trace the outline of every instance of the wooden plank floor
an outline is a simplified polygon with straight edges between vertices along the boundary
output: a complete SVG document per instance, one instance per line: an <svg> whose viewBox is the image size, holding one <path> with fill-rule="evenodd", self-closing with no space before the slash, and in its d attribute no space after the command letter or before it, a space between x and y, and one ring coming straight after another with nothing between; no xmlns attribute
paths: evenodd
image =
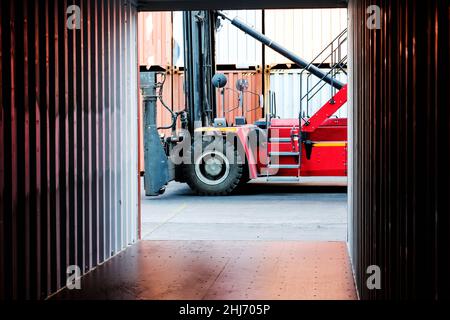
<svg viewBox="0 0 450 320"><path fill-rule="evenodd" d="M81 290L63 290L53 298L58 299L187 299L191 300L202 299L356 299L354 284L345 242L264 241L141 241L121 253L82 278Z"/></svg>

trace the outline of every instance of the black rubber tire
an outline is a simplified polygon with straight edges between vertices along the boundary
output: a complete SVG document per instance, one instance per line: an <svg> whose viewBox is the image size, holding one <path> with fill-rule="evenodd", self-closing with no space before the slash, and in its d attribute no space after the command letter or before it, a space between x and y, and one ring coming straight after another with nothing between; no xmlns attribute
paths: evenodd
<svg viewBox="0 0 450 320"><path fill-rule="evenodd" d="M246 185L251 179L249 177L249 172L247 164L246 166L245 164L243 174L241 178L239 183L238 188L240 188Z"/></svg>
<svg viewBox="0 0 450 320"><path fill-rule="evenodd" d="M213 185L207 184L200 180L195 171L195 163L198 158L204 155L204 151L195 159L193 151L197 144L194 144L191 148L190 155L188 156L191 160L191 164L184 164L184 176L188 185L189 185L191 189L199 195L206 196L221 196L228 195L233 192L240 183L242 177L244 172L244 165L239 154L231 144L220 141L200 141L197 143L202 143L203 150L220 150L224 150L226 156L233 155L234 159L227 159L231 162L229 165L230 169L227 176L224 181L220 182L219 184ZM219 148L219 144L223 144L223 147Z"/></svg>

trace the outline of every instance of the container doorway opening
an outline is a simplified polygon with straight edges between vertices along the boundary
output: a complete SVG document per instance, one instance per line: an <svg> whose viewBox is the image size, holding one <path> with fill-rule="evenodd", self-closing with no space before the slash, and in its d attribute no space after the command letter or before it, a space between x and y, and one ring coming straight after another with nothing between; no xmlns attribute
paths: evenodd
<svg viewBox="0 0 450 320"><path fill-rule="evenodd" d="M339 91L323 79L330 74L334 80L347 84L347 10L343 8L328 9L240 10L222 11L229 17L236 18L308 62L306 68L245 33L228 21L216 18L210 27L193 31L207 33L193 40L188 19L199 21L198 17L209 11L181 12L141 12L138 16L138 44L140 71L154 76L156 98L145 107L141 90L140 105L140 149L142 240L300 240L347 241L347 107L346 102L325 120L333 125L319 129L309 157L297 155L308 143L299 141L306 132L301 132L291 139L293 129L298 130L300 122L309 121ZM152 180L156 174L152 172L146 176L145 171L162 171L157 165L146 165L145 157L154 162L155 146L150 143L149 127L153 125L168 156L169 138L179 142L185 127L178 114L187 111L189 120L196 108L200 109L199 123L213 130L219 120L230 128L240 130L239 120L255 127L258 132L270 137L263 142L259 141L253 151L262 157L268 155L269 166L281 163L278 173L258 166L256 175L251 179L247 168L241 168L239 185L225 196L220 193L198 198L197 193L205 195L204 190L196 188L196 183L213 190L227 176L220 156L204 158L204 169L199 165L192 164L194 178L181 166L175 166L173 177L156 195L147 196L153 186L144 179ZM200 84L209 87L201 102L208 106L191 106L197 102L186 90L195 90L200 79L189 78L190 63L199 50L194 46L200 46L203 55L206 47L211 46L208 66L201 67L198 77L212 77L219 73L226 83L221 87L214 87L212 78ZM317 77L308 69L309 65L319 68L325 76ZM327 161L335 163L326 168L316 165ZM270 140L287 138L287 143L275 143ZM281 166L293 166L299 162L298 168L290 169ZM243 90L239 90L239 82L247 84ZM207 107L214 110L208 115ZM308 126L302 124L299 131Z"/></svg>
<svg viewBox="0 0 450 320"><path fill-rule="evenodd" d="M185 292L160 293L156 298L307 298L335 298L352 299L356 297L347 249L347 104L343 104L323 120L330 127L321 127L314 140L313 155L301 156L303 126L340 91L324 80L325 76L347 84L347 8L330 9L240 10L222 11L229 17L238 17L243 22L308 62L306 66L299 65L240 30L224 19L215 21L208 34L193 40L188 19L197 19L206 11L184 12L140 12L138 18L138 44L140 72L152 75L155 89L150 95L155 98L147 106L141 89L140 104L141 237L144 248L158 248L161 258L153 261L155 266L174 257L173 268L188 277L200 269L205 273L199 282ZM257 175L250 179L248 170L243 169L243 182L227 194L210 194L197 189L181 169L181 177L174 173L174 179L149 196L145 179L154 179L154 175L144 174L150 167L145 158L156 156L147 131L150 125L154 126L167 154L167 142L185 129L191 124L183 124L182 112L197 112L196 97L186 91L199 88L204 89L198 122L209 130L253 126L268 137L265 143L275 145L270 139L282 141L273 150L255 150L263 155L277 152L278 159L268 164L282 163L281 174L269 173L258 167ZM190 74L197 52L202 51L200 63L207 59L214 67L209 70L205 64L200 77L211 77L206 89ZM272 284L279 283L281 287L264 293L258 286L268 286L260 277L281 267L285 269L270 280ZM167 271L160 273L178 285L189 279L183 277L177 281ZM216 73L225 78L223 86L213 86ZM324 289L331 284L332 290L316 290L317 273ZM312 65L324 74L319 78L307 69ZM214 175L214 168L205 166L203 177ZM231 275L245 271L239 285ZM281 279L299 277L297 282L288 285ZM337 162L327 167L313 166L321 162ZM212 45L210 58L203 50ZM213 110L210 116L204 101ZM334 158L326 152L338 152ZM327 261L337 261L334 268ZM187 266L184 271L177 269L181 265ZM297 136L292 137L293 130L298 130ZM299 285L305 290L294 290ZM299 167L293 168L294 163L300 163Z"/></svg>

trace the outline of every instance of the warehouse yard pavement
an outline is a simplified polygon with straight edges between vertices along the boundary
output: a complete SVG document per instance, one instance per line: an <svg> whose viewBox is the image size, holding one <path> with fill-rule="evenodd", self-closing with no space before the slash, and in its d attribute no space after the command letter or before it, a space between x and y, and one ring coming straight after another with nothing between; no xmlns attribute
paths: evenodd
<svg viewBox="0 0 450 320"><path fill-rule="evenodd" d="M302 178L300 183L267 183L260 179L248 184L236 194L223 197L202 197L194 195L187 185L174 182L170 183L165 194L156 198L142 196L142 239L147 240L288 240L347 241L347 198L346 178Z"/></svg>

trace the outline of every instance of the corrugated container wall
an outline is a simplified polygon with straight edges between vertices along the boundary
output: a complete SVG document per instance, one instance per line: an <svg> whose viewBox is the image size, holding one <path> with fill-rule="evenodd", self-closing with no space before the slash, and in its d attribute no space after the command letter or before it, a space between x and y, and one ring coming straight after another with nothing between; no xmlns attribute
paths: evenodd
<svg viewBox="0 0 450 320"><path fill-rule="evenodd" d="M139 63L140 65L149 67L154 66L161 66L165 67L172 66L172 39L173 35L172 22L173 16L172 12L142 12L138 14L138 22Z"/></svg>
<svg viewBox="0 0 450 320"><path fill-rule="evenodd" d="M171 67L184 67L184 53L183 26L182 11L169 12L165 11L163 12L140 12L138 15L139 24L138 22L139 37L138 41L139 45L139 64L146 67L159 66L166 68Z"/></svg>
<svg viewBox="0 0 450 320"><path fill-rule="evenodd" d="M137 240L138 221L137 136L137 60L136 7L131 1L17 1L1 1L0 28L1 39L0 48L0 227L0 300L12 298L29 299L44 298L65 285L68 265L80 266L82 274L87 272ZM70 30L66 27L67 17L67 5L79 5L81 12L81 29Z"/></svg>
<svg viewBox="0 0 450 320"><path fill-rule="evenodd" d="M226 87L233 90L226 89L225 94L225 107L227 120L230 124L234 122L234 117L241 115L242 109L231 110L238 106L238 94L234 86L238 79L244 79L248 80L249 86L247 90L248 92L244 94L244 101L246 110L245 114L248 122L253 122L262 117L262 108L259 108L259 99L258 95L262 94L262 80L261 73L253 71L241 71L232 70L228 71L220 71L228 78L228 83ZM174 111L182 111L185 107L184 103L185 99L184 90L184 76L183 72L178 71L169 77L173 78L173 90L172 94L165 97L165 103ZM171 120L170 113L161 106L158 110L158 126L169 125ZM218 107L217 115L223 115L222 96L218 89L216 91L216 96ZM161 133L169 134L171 130L160 130Z"/></svg>
<svg viewBox="0 0 450 320"><path fill-rule="evenodd" d="M353 263L360 296L365 299L450 299L450 155L450 103L449 99L450 51L450 0L412 1L357 1L351 0L349 4L351 57L349 99L353 141L350 146L353 171L350 175L351 183L350 205L351 209L350 237ZM380 9L380 29L367 29L367 7L376 4ZM365 281L375 272L368 267L377 265L380 269L381 288L370 290Z"/></svg>
<svg viewBox="0 0 450 320"><path fill-rule="evenodd" d="M270 90L275 93L277 116L284 118L298 118L300 110L300 101L302 101L302 116L311 116L327 102L337 91L329 85L325 85L320 90L321 84L317 85L312 91L310 95L311 99L306 95L309 90L313 88L320 80L314 76L309 76L308 72L302 72L302 69L291 69L287 70L270 70ZM342 118L347 118L347 104L345 104L333 115ZM342 72L335 77L343 83L347 83L347 76ZM323 69L324 72L328 72L329 69Z"/></svg>
<svg viewBox="0 0 450 320"><path fill-rule="evenodd" d="M290 9L288 10L266 10L265 15L265 34L286 48L294 52L307 61L311 61L335 38L347 27L347 9ZM265 53L266 64L291 63L289 60L267 47Z"/></svg>
<svg viewBox="0 0 450 320"><path fill-rule="evenodd" d="M288 49L296 53L305 60L310 61L317 55L342 31L347 28L347 9L286 9L284 10L265 10L265 34ZM217 64L250 65L262 65L262 47L260 43L227 22L223 22L223 27L217 32ZM238 16L246 23L255 27L258 31L262 31L262 10L236 10L234 11L225 11L232 17ZM267 47L265 53L265 63L269 65L291 63L289 60Z"/></svg>
<svg viewBox="0 0 450 320"><path fill-rule="evenodd" d="M216 64L230 64L245 68L248 66L252 66L261 65L262 61L262 44L235 27L229 21L222 21L222 26L218 31L216 37ZM247 24L262 32L262 14L261 10L231 10L227 11L223 11L231 17L235 17L237 16Z"/></svg>
<svg viewBox="0 0 450 320"><path fill-rule="evenodd" d="M263 117L258 95L263 94L262 89L262 78L261 73L245 71L232 71L223 71L228 80L227 88L234 89L232 90L225 89L225 116L229 124L234 124L236 116L245 116L248 123L253 123L257 120ZM239 105L239 96L235 89L235 84L238 79L243 79L247 80L249 85L247 91L243 96L244 106L244 110L237 108ZM224 111L222 97L218 89L216 92L216 98L218 110L217 111L217 115L221 117Z"/></svg>
<svg viewBox="0 0 450 320"><path fill-rule="evenodd" d="M288 9L284 10L265 10L265 34L284 46L293 51L306 60L310 61L343 30L347 27L347 9ZM182 12L147 12L139 14L139 47L140 65L147 66L171 66L180 67L184 66L183 51L183 31ZM239 67L262 65L262 44L235 27L227 21L223 21L216 35L216 63L220 65L235 65ZM262 10L227 10L226 13L233 17L237 16L249 25L262 32ZM286 63L290 63L290 61L267 47L265 53L266 64L272 65Z"/></svg>

